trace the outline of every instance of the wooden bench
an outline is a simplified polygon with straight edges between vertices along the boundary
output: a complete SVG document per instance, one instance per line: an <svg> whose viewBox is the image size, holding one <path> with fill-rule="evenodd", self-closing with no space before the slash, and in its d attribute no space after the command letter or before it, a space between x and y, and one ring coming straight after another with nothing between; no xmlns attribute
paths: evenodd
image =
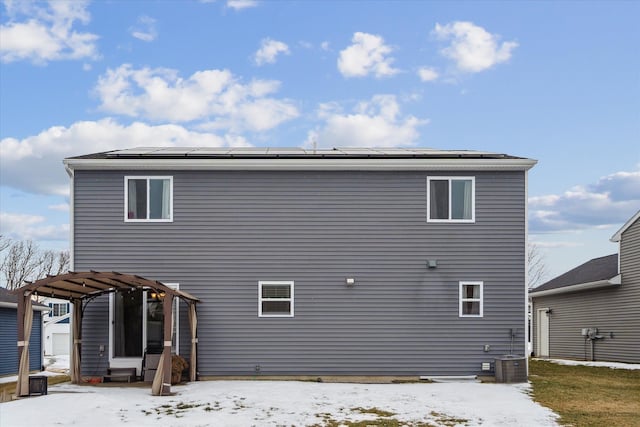
<svg viewBox="0 0 640 427"><path fill-rule="evenodd" d="M107 375L103 376L103 382L114 382L119 381L123 382L125 381L129 383L137 379L136 368L109 368L107 371Z"/></svg>

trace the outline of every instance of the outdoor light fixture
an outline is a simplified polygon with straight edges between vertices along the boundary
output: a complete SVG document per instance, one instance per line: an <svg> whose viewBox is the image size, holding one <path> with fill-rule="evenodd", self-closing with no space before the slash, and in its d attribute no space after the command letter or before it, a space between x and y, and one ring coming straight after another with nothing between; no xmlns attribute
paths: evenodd
<svg viewBox="0 0 640 427"><path fill-rule="evenodd" d="M427 260L427 267L430 269L436 268L437 266L437 260L435 259L431 259Z"/></svg>
<svg viewBox="0 0 640 427"><path fill-rule="evenodd" d="M346 284L349 285L354 285L355 283L355 279L353 278L346 278Z"/></svg>

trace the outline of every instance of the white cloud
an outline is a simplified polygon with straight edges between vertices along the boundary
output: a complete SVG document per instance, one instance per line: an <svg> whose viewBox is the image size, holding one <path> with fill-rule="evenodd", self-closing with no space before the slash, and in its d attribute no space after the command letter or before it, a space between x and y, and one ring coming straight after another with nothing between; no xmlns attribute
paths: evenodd
<svg viewBox="0 0 640 427"><path fill-rule="evenodd" d="M396 74L400 71L392 67L394 59L388 56L393 50L390 46L384 44L384 40L381 36L360 32L355 32L352 40L353 44L341 51L337 63L339 71L346 77L363 77L372 74L379 78Z"/></svg>
<svg viewBox="0 0 640 427"><path fill-rule="evenodd" d="M69 236L69 224L53 225L47 225L45 217L37 215L21 214L4 212L0 212L0 234L4 236L8 236L14 239L21 240L67 240Z"/></svg>
<svg viewBox="0 0 640 427"><path fill-rule="evenodd" d="M323 126L309 133L306 144L311 145L315 141L319 146L364 147L395 147L415 145L419 136L418 127L427 123L427 120L419 119L411 115L401 116L400 107L394 95L375 95L370 101L362 102L357 105L351 114L345 114L338 104L321 104L318 109L318 117L325 121Z"/></svg>
<svg viewBox="0 0 640 427"><path fill-rule="evenodd" d="M62 204L49 205L48 208L49 209L54 211L67 212L70 210L70 207L68 203L60 203Z"/></svg>
<svg viewBox="0 0 640 427"><path fill-rule="evenodd" d="M323 41L320 45L320 46L323 51L329 51L330 49L330 43L327 41Z"/></svg>
<svg viewBox="0 0 640 427"><path fill-rule="evenodd" d="M530 218L530 229L532 233L571 231L593 228L603 228L618 224L622 224L636 212L640 206L640 170L632 172L619 172L600 178L596 183L583 186L576 186L561 194L555 194L533 197L529 198Z"/></svg>
<svg viewBox="0 0 640 427"><path fill-rule="evenodd" d="M518 46L517 42L512 41L499 43L499 36L488 32L483 28L470 22L458 21L444 25L436 24L433 34L440 40L451 40L451 45L441 50L442 54L454 61L458 70L464 72L481 72L510 59L512 51Z"/></svg>
<svg viewBox="0 0 640 427"><path fill-rule="evenodd" d="M5 3L6 15L9 19L7 23L0 26L0 61L5 62L28 60L38 64L45 64L50 61L69 59L89 58L94 59L98 58L97 48L95 43L98 38L95 34L75 30L74 26L76 22L87 25L90 20L90 15L86 9L88 3L84 1L51 1L45 4L40 3L15 1Z"/></svg>
<svg viewBox="0 0 640 427"><path fill-rule="evenodd" d="M186 79L179 77L176 70L157 68L134 69L126 63L116 69L110 69L100 77L95 90L101 101L101 110L133 117L144 117L155 121L200 122L201 129L227 129L234 132L269 130L299 115L298 109L292 101L285 99L277 99L268 97L279 89L280 82L272 80L255 80L244 84L228 70L210 70L198 71Z"/></svg>
<svg viewBox="0 0 640 427"><path fill-rule="evenodd" d="M263 65L267 63L275 63L276 57L280 54L290 54L290 51L288 45L280 41L275 40L268 38L261 40L261 46L259 50L255 53L254 58L255 63L259 66Z"/></svg>
<svg viewBox="0 0 640 427"><path fill-rule="evenodd" d="M574 248L584 246L584 244L576 242L566 241L554 241L550 242L544 241L531 241L530 243L540 248L544 249L567 248Z"/></svg>
<svg viewBox="0 0 640 427"><path fill-rule="evenodd" d="M227 0L227 7L231 8L235 10L241 10L258 6L258 1L254 0Z"/></svg>
<svg viewBox="0 0 640 427"><path fill-rule="evenodd" d="M423 67L418 70L418 76L420 77L421 81L426 82L435 81L439 76L439 75L435 69L427 67Z"/></svg>
<svg viewBox="0 0 640 427"><path fill-rule="evenodd" d="M4 185L16 188L26 192L67 196L69 192L69 181L62 164L62 158L90 153L144 146L207 146L211 147L226 146L245 146L249 145L244 138L232 135L220 136L214 134L191 131L179 125L162 125L154 126L138 122L124 126L109 118L96 121L87 121L77 122L68 127L57 126L44 130L39 134L22 139L6 138L0 140L0 181Z"/></svg>
<svg viewBox="0 0 640 427"><path fill-rule="evenodd" d="M133 37L146 42L150 42L155 40L158 35L156 27L156 21L155 19L145 15L138 17L136 25L130 28L130 33Z"/></svg>

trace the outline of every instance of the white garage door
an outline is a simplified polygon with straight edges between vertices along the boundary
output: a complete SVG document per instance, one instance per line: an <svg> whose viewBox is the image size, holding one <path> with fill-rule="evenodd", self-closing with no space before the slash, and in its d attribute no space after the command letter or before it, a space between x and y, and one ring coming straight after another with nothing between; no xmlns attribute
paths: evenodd
<svg viewBox="0 0 640 427"><path fill-rule="evenodd" d="M69 355L69 333L53 333L52 336L53 355Z"/></svg>

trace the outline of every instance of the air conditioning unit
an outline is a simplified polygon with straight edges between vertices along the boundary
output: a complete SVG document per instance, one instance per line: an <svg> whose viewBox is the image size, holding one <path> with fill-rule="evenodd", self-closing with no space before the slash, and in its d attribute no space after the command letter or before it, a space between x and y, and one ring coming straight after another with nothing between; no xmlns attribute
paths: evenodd
<svg viewBox="0 0 640 427"><path fill-rule="evenodd" d="M526 362L525 356L508 355L495 359L495 378L497 383L518 383L527 381Z"/></svg>

